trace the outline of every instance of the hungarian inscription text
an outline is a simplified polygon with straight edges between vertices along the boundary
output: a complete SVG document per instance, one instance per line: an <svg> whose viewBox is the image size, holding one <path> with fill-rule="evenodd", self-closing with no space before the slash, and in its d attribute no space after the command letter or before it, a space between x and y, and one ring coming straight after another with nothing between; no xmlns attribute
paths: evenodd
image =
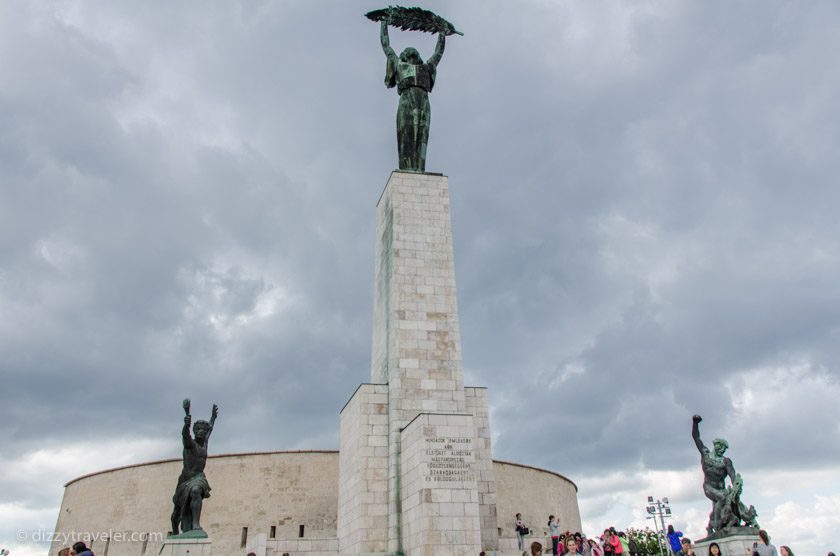
<svg viewBox="0 0 840 556"><path fill-rule="evenodd" d="M428 470L426 477L426 482L462 482L474 480L472 465L474 459L472 444L472 438L464 437L427 437L425 451Z"/></svg>

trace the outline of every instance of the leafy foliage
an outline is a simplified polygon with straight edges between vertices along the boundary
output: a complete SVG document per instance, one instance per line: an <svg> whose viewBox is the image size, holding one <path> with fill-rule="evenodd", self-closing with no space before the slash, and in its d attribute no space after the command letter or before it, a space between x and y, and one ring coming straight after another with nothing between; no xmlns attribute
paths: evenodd
<svg viewBox="0 0 840 556"><path fill-rule="evenodd" d="M374 21L384 21L390 25L404 30L411 30L450 35L454 34L463 35L448 21L430 11L417 7L408 7L395 6L369 12L365 16Z"/></svg>
<svg viewBox="0 0 840 556"><path fill-rule="evenodd" d="M660 542L664 542L664 536L647 527L644 529L628 528L625 532L629 539L634 539L641 554L650 555L660 555ZM667 548L664 553L668 555Z"/></svg>

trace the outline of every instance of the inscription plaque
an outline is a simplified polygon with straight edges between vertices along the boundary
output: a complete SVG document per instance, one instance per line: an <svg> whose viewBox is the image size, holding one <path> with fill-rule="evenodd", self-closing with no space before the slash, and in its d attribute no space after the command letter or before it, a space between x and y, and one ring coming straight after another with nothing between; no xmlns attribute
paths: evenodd
<svg viewBox="0 0 840 556"><path fill-rule="evenodd" d="M473 467L474 455L472 444L474 439L466 437L426 437L425 441L426 467L425 479L427 483L457 482L474 481Z"/></svg>

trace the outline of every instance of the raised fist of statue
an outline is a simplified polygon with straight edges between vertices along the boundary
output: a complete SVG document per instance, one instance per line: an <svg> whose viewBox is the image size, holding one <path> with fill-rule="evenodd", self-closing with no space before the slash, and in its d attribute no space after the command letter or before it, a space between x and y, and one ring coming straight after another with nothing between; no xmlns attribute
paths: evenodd
<svg viewBox="0 0 840 556"><path fill-rule="evenodd" d="M191 424L191 417L188 413L186 416L185 414L184 421L185 425L188 426Z"/></svg>
<svg viewBox="0 0 840 556"><path fill-rule="evenodd" d="M212 419L215 419L218 415L218 405L214 404L213 403L211 414Z"/></svg>
<svg viewBox="0 0 840 556"><path fill-rule="evenodd" d="M693 421L694 423L698 423L702 421L702 417L699 415L694 415L693 417Z"/></svg>
<svg viewBox="0 0 840 556"><path fill-rule="evenodd" d="M183 408L186 414L189 415L190 411L190 400L188 399L184 399L183 402Z"/></svg>

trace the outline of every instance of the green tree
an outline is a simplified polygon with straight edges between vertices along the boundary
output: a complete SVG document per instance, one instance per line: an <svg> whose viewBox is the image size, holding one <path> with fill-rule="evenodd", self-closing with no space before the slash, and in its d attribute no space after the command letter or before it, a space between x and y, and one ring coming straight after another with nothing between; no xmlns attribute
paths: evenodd
<svg viewBox="0 0 840 556"><path fill-rule="evenodd" d="M625 532L629 539L635 540L640 553L644 555L660 555L660 543L665 541L662 535L646 527L645 529L628 528ZM667 554L667 548L664 553Z"/></svg>

